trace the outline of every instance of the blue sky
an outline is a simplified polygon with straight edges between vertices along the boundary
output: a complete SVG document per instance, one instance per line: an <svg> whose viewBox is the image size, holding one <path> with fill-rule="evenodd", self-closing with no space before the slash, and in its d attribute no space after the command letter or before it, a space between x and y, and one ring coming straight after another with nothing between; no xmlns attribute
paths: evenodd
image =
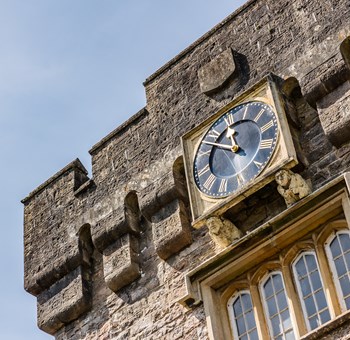
<svg viewBox="0 0 350 340"><path fill-rule="evenodd" d="M132 115L146 105L142 82L160 67L236 9L244 0L222 0L218 1L188 0L167 1L155 0L99 0L0 0L0 142L1 162L0 173L2 194L0 198L2 245L0 249L1 272L0 289L1 298L0 311L0 339L13 340L52 339L52 337L38 330L36 324L36 299L23 291L23 208L20 200L39 185L78 156L90 173L91 163L88 151L94 144Z"/></svg>

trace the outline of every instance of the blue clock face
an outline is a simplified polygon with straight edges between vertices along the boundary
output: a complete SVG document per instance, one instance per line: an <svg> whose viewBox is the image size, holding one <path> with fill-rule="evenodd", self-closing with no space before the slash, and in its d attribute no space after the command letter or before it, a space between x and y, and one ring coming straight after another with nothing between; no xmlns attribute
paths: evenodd
<svg viewBox="0 0 350 340"><path fill-rule="evenodd" d="M257 176L264 169L271 157L275 148L278 135L278 125L275 113L270 106L265 103L258 101L253 101L238 105L227 112L214 122L202 139L195 155L193 172L196 185L201 192L208 196L217 198L221 197L225 197L233 193Z"/></svg>

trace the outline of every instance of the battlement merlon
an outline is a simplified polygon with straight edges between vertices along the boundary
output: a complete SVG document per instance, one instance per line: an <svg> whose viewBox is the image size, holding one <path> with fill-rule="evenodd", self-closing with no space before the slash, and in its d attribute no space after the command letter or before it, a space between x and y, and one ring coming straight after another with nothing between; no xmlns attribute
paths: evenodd
<svg viewBox="0 0 350 340"><path fill-rule="evenodd" d="M73 190L76 190L86 181L90 179L87 176L88 172L79 159L77 158L55 174L31 192L23 199L21 201L24 205L28 204L34 197L39 194L45 189L56 182L60 177L69 172L73 171L75 175L74 177Z"/></svg>
<svg viewBox="0 0 350 340"><path fill-rule="evenodd" d="M63 211L67 211L75 199L75 191L83 185L89 182L87 171L80 161L77 159L70 163L41 185L22 200L24 207L24 226L25 258L25 289L32 294L37 295L50 286L53 282L81 264L83 260L78 248L71 244L79 241L68 235L71 231L67 228L71 223L71 217L67 214L63 214ZM64 238L66 242L62 243L60 242Z"/></svg>

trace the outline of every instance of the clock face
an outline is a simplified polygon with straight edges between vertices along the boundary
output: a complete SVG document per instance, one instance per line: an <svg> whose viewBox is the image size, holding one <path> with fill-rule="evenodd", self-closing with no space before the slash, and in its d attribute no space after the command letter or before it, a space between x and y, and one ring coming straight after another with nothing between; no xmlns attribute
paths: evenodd
<svg viewBox="0 0 350 340"><path fill-rule="evenodd" d="M272 155L275 148L278 134L278 125L276 116L271 107L265 103L258 101L253 101L238 105L224 114L213 123L202 139L195 155L193 172L196 185L201 192L208 196L216 198L225 197L235 192L258 175L264 169Z"/></svg>

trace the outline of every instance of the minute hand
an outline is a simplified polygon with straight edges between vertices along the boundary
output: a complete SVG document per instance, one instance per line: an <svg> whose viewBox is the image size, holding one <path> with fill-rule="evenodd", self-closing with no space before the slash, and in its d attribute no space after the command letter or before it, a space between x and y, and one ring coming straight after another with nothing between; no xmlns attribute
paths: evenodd
<svg viewBox="0 0 350 340"><path fill-rule="evenodd" d="M203 141L204 145L205 144L216 146L224 149L227 149L232 151L232 147L231 145L223 144L216 143L207 141Z"/></svg>

